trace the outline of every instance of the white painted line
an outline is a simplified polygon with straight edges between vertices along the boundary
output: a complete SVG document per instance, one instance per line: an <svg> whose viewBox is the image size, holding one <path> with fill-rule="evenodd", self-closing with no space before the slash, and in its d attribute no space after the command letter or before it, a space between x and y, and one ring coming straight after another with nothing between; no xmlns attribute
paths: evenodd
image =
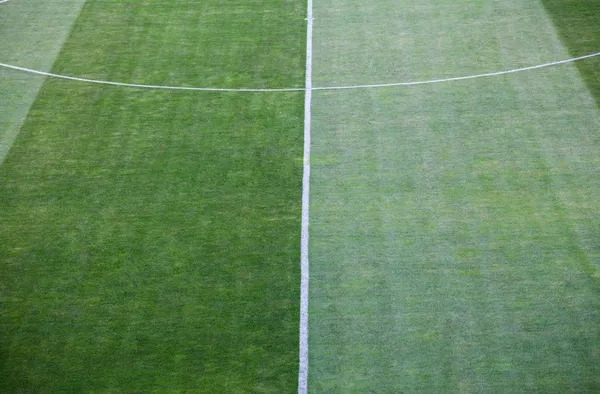
<svg viewBox="0 0 600 394"><path fill-rule="evenodd" d="M467 76L419 81L393 83L361 85L338 86L324 87L316 87L312 90L330 90L353 89L378 88L385 87L410 86L448 82L496 76L538 69L563 64L585 59L594 57L600 55L600 51L596 53L569 59L520 68L502 71L479 74Z"/></svg>
<svg viewBox="0 0 600 394"><path fill-rule="evenodd" d="M299 339L299 361L298 384L298 394L307 394L308 372L308 308L309 286L309 262L308 255L309 233L309 202L310 168L311 128L312 73L312 47L313 21L312 0L307 0L307 19L306 57L305 88L304 129L304 147L302 193L301 234L301 257L300 266L301 272L300 295L300 316Z"/></svg>
<svg viewBox="0 0 600 394"><path fill-rule="evenodd" d="M74 81L96 84L138 88L155 89L191 91L204 91L227 92L279 92L304 91L306 88L276 88L272 89L248 88L215 88L193 87L178 86L156 85L125 83L75 77L57 74L2 63L0 63L0 67L21 71L33 74Z"/></svg>
<svg viewBox="0 0 600 394"><path fill-rule="evenodd" d="M88 83L126 87L153 89L200 91L225 92L283 92L304 91L308 88L266 88L262 89L258 88L216 88L194 87L139 84L115 82L82 78L51 73L3 63L0 63L0 67L11 69L28 73L56 78ZM377 88L421 85L465 80L509 74L569 63L594 57L600 56L600 52L596 52L588 55L526 67L487 73L466 76L418 81L378 84L356 85L321 87L311 87L311 90L332 90L355 89ZM312 27L312 17L307 19L308 24Z"/></svg>
<svg viewBox="0 0 600 394"><path fill-rule="evenodd" d="M0 4L8 2L10 0L0 0Z"/></svg>

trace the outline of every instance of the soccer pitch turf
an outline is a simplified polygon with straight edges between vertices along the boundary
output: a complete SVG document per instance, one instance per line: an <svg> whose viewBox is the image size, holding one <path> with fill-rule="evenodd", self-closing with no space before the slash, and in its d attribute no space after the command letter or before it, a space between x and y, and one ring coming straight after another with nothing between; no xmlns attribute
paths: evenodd
<svg viewBox="0 0 600 394"><path fill-rule="evenodd" d="M298 377L301 198L303 162L304 92L211 92L141 89L59 80L0 67L0 392L122 391L297 392ZM600 388L600 151L598 58L502 76L417 86L312 92L308 392L597 392ZM225 88L302 88L305 82L306 2L287 0L154 2L61 0L54 2L12 0L0 5L0 62L76 77L141 84ZM595 1L542 1L330 0L313 2L312 83L315 87L376 84L451 78L536 65L600 51L600 10Z"/></svg>

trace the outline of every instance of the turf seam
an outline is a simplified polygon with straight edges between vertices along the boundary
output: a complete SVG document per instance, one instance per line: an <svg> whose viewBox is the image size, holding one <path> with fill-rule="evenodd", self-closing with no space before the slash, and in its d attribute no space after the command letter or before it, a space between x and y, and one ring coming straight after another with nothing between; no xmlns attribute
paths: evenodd
<svg viewBox="0 0 600 394"><path fill-rule="evenodd" d="M300 295L300 316L299 339L299 359L298 382L298 394L307 394L308 366L308 329L309 265L308 253L309 233L309 197L311 130L311 113L312 87L312 39L313 21L312 0L307 0L307 14L306 59L305 82L304 133L304 145L303 168L302 191L301 234L301 253L300 266L301 272Z"/></svg>
<svg viewBox="0 0 600 394"><path fill-rule="evenodd" d="M123 87L170 90L191 91L230 92L254 92L258 93L277 92L288 92L307 91L309 87L299 88L225 88L192 87L180 86L156 85L116 82L76 77L46 72L4 63L0 63L0 67L28 73L60 79L104 85L109 85ZM317 87L310 87L311 91L328 90L363 89L373 88L396 87L421 85L450 82L496 76L504 75L527 71L565 64L590 58L600 56L600 51L587 55L535 65L507 70L455 77L417 81L392 83ZM312 28L312 17L306 19Z"/></svg>

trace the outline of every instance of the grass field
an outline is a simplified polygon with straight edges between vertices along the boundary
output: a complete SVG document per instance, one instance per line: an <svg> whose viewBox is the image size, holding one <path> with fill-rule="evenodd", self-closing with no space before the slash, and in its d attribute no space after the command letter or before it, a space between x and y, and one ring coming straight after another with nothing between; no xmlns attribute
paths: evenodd
<svg viewBox="0 0 600 394"><path fill-rule="evenodd" d="M0 61L13 64L24 63L37 70L49 71L62 44L69 32L73 22L83 3L83 0L59 0L51 2L33 1L19 4L9 3L0 4L0 30L4 39L0 47ZM30 107L44 82L43 78L36 77L26 74L16 74L5 69L0 68L0 138L0 164L2 163L20 129Z"/></svg>
<svg viewBox="0 0 600 394"><path fill-rule="evenodd" d="M558 31L568 49L573 56L582 56L591 53L597 52L600 44L600 2L593 0L541 0L551 16ZM591 92L595 97L598 104L600 105L600 58L596 57L584 62L580 62L576 63L581 73Z"/></svg>
<svg viewBox="0 0 600 394"><path fill-rule="evenodd" d="M134 391L200 389L206 392L290 392L296 389L298 333L298 250L302 153L302 93L255 95L145 91L48 80L41 89L0 172L0 255L2 259L1 391ZM229 2L210 1L177 3L87 1L51 69L55 72L117 81L214 86L302 86L304 79L304 5L289 1Z"/></svg>
<svg viewBox="0 0 600 394"><path fill-rule="evenodd" d="M309 392L597 392L600 388L599 220L600 118L596 105L575 65L499 77L414 87L322 92L314 95L311 195L311 260ZM403 2L339 0L315 4L314 86L328 86L417 81L516 68L570 57L541 3L517 0L497 2L407 0Z"/></svg>
<svg viewBox="0 0 600 394"><path fill-rule="evenodd" d="M149 90L91 84L40 77L0 67L0 392L112 391L289 392L297 391L300 227L304 92L238 93ZM309 392L598 392L600 388L600 151L599 72L597 59L490 78L419 86L313 92L310 221ZM100 80L161 85L231 88L285 88L305 85L306 1L279 0L177 2L69 0L53 2L12 0L0 6L0 62ZM314 1L313 86L343 86L448 78L535 65L600 51L599 8L595 1L370 0Z"/></svg>
<svg viewBox="0 0 600 394"><path fill-rule="evenodd" d="M435 90L401 97L383 94L328 98L327 104L349 110L340 115L315 111L315 119L327 119L327 134L314 138L311 267L310 375L313 392L367 391L466 392L494 391L595 392L597 387L598 299L597 205L596 154L583 142L575 142L576 151L570 151L574 138L555 134L542 138L535 130L543 130L549 116L545 111L532 122L512 119L513 108L484 123L494 135L474 131L481 120L459 115L483 108L469 94L446 93ZM519 96L515 93L503 96L504 104ZM371 100L378 103L368 110L360 109ZM402 107L402 118L388 114ZM560 164L549 167L547 155ZM575 162L577 173L569 168ZM497 105L495 98L486 104Z"/></svg>

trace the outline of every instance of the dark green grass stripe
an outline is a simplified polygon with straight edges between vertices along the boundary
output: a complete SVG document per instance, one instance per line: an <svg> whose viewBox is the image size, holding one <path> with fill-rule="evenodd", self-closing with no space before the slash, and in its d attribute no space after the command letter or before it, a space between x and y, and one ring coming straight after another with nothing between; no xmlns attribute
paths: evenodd
<svg viewBox="0 0 600 394"><path fill-rule="evenodd" d="M304 64L304 2L288 0L282 2L273 0L231 1L225 5L215 0L197 2L179 2L176 6L168 2L142 1L133 5L129 2L88 2L74 29L73 37L65 44L65 49L55 64L54 73L112 81L158 85L177 85L228 88L242 87L257 88L303 86Z"/></svg>
<svg viewBox="0 0 600 394"><path fill-rule="evenodd" d="M574 56L582 56L600 50L600 3L596 0L542 0L542 2L552 17L553 21L570 53ZM585 81L597 102L600 106L600 58L593 58L585 61L576 63Z"/></svg>
<svg viewBox="0 0 600 394"><path fill-rule="evenodd" d="M0 172L0 349L0 391L109 391L189 390L207 392L291 392L296 391L298 331L298 278L302 144L302 93L252 95L151 91L96 86L54 80L46 82ZM296 67L303 61L303 17L295 2L255 2L249 3L191 2L168 8L165 3L97 2L88 2L53 71L111 79L199 83L211 75L217 84L302 84L303 70ZM239 19L266 9L268 13L237 26ZM254 51L261 54L246 65L238 59ZM206 71L219 52L221 60L212 71ZM218 15L210 29L202 21ZM289 40L271 48L270 40ZM253 20L261 27L250 29Z"/></svg>

